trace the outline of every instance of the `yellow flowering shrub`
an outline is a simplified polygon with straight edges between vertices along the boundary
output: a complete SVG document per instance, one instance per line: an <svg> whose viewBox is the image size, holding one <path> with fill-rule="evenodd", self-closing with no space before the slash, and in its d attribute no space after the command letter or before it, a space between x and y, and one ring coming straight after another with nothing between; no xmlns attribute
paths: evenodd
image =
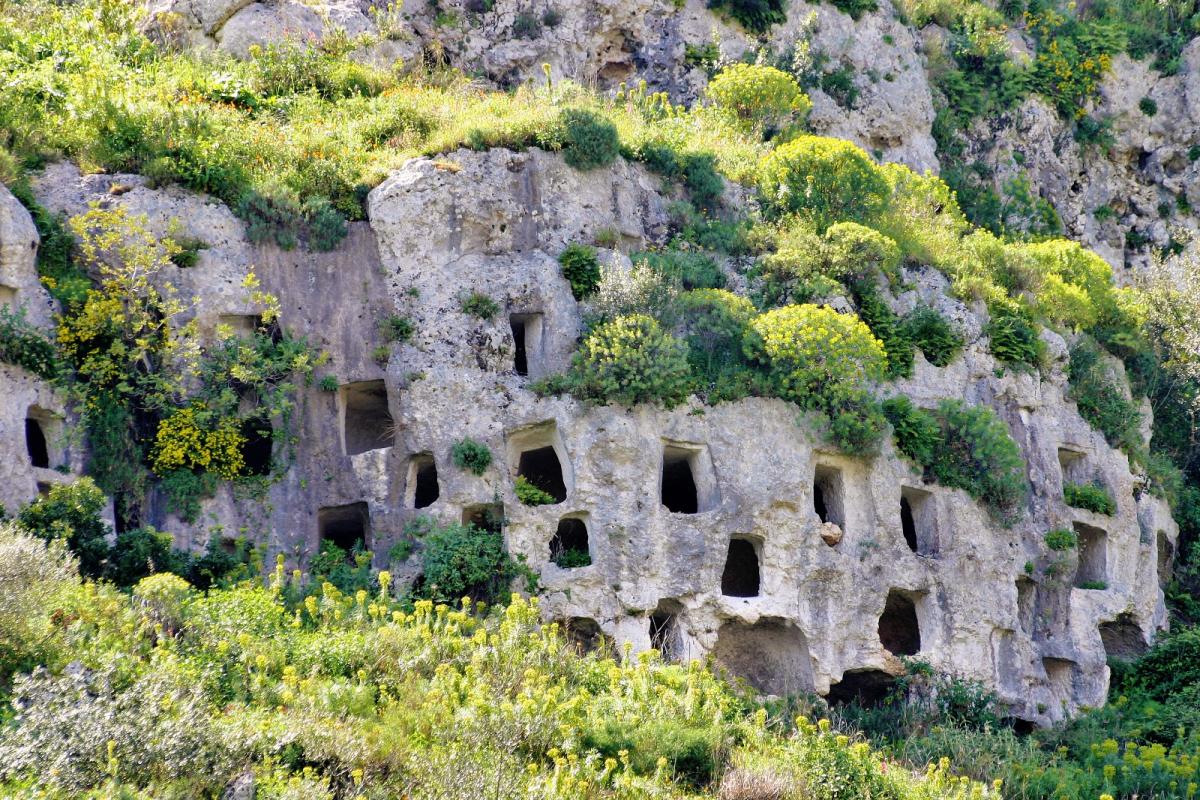
<svg viewBox="0 0 1200 800"><path fill-rule="evenodd" d="M244 466L242 449L246 440L238 428L236 419L226 418L220 420L215 428L204 428L197 422L197 408L186 406L160 422L157 431L151 453L151 464L154 471L161 476L178 469L205 470L225 479L237 478Z"/></svg>

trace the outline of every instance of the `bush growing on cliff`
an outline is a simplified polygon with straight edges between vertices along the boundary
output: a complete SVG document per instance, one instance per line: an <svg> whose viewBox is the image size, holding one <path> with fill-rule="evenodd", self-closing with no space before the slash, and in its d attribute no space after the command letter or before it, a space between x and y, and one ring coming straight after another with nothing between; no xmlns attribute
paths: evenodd
<svg viewBox="0 0 1200 800"><path fill-rule="evenodd" d="M574 243L567 246L559 256L562 273L570 284L572 293L576 300L583 300L593 293L600 281L600 268L596 250L588 245Z"/></svg>
<svg viewBox="0 0 1200 800"><path fill-rule="evenodd" d="M767 135L786 130L795 122L803 120L812 106L811 102L791 75L773 67L742 63L735 63L724 68L707 86L706 93L714 103L734 114L743 125Z"/></svg>
<svg viewBox="0 0 1200 800"><path fill-rule="evenodd" d="M678 405L687 397L692 385L686 346L664 331L656 320L644 315L619 317L598 327L587 337L574 357L569 376L572 392L583 399L629 405L640 403L659 403L668 408Z"/></svg>
<svg viewBox="0 0 1200 800"><path fill-rule="evenodd" d="M1117 383L1112 367L1106 363L1105 356L1097 344L1089 338L1082 338L1071 348L1068 375L1070 387L1069 397L1077 404L1080 415L1093 427L1103 433L1109 444L1131 455L1140 453L1143 449L1140 430L1141 414L1136 405L1126 397L1126 389Z"/></svg>
<svg viewBox="0 0 1200 800"><path fill-rule="evenodd" d="M834 223L842 221L864 222L873 219L886 208L891 189L883 174L866 153L849 142L814 136L803 136L775 148L761 163L758 173L758 186L768 206L778 213L797 212L809 218L821 232Z"/></svg>
<svg viewBox="0 0 1200 800"><path fill-rule="evenodd" d="M752 320L746 343L747 354L764 366L774 393L805 408L826 410L857 397L886 375L887 361L881 344L857 317L812 305L792 305L770 311Z"/></svg>
<svg viewBox="0 0 1200 800"><path fill-rule="evenodd" d="M0 311L0 361L18 366L35 375L48 379L54 378L58 371L58 356L53 342L40 331L26 321L23 308L13 311L4 306Z"/></svg>
<svg viewBox="0 0 1200 800"><path fill-rule="evenodd" d="M560 115L560 122L564 131L563 157L567 164L577 169L586 171L611 164L619 153L620 143L616 126L608 120L590 111L581 109L566 109Z"/></svg>
<svg viewBox="0 0 1200 800"><path fill-rule="evenodd" d="M707 0L707 7L721 10L737 21L750 33L765 33L772 26L786 21L786 0Z"/></svg>
<svg viewBox="0 0 1200 800"><path fill-rule="evenodd" d="M491 451L483 444L468 437L460 440L454 444L451 451L452 461L458 468L466 470L476 475L482 475L491 464L493 459Z"/></svg>
<svg viewBox="0 0 1200 800"><path fill-rule="evenodd" d="M1116 510L1116 503L1101 484L1077 484L1066 482L1063 487L1064 499L1067 505L1106 515L1113 515Z"/></svg>

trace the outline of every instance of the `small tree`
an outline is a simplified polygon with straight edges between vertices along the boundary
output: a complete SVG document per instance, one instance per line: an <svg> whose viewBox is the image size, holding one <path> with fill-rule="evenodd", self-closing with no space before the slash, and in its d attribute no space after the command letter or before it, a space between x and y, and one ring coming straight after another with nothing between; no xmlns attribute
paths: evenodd
<svg viewBox="0 0 1200 800"><path fill-rule="evenodd" d="M764 133L779 132L804 119L811 107L811 102L792 76L773 67L738 62L726 67L709 84L706 90L709 98L719 107L731 111L744 127Z"/></svg>
<svg viewBox="0 0 1200 800"><path fill-rule="evenodd" d="M778 214L796 212L809 216L820 231L839 221L870 221L885 210L891 190L884 174L864 151L849 142L814 136L802 136L777 148L761 162L758 172L758 186L768 206Z"/></svg>
<svg viewBox="0 0 1200 800"><path fill-rule="evenodd" d="M645 315L632 315L617 318L596 328L587 338L575 356L571 367L570 380L574 393L584 399L628 405L658 402L669 408L683 402L689 392L691 383L686 346L662 330L657 321Z"/></svg>

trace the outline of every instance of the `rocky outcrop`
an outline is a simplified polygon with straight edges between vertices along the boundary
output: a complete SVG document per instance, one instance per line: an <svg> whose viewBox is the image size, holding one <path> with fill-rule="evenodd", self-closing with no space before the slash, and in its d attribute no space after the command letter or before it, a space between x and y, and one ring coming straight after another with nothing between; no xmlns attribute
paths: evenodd
<svg viewBox="0 0 1200 800"><path fill-rule="evenodd" d="M658 649L679 660L711 655L767 693L804 689L839 697L875 691L901 670L903 655L993 686L1018 718L1044 723L1104 700L1108 679L1106 649L1144 644L1167 623L1159 581L1177 532L1164 504L1143 491L1126 458L1086 424L1065 396L1065 341L1045 333L1053 364L1044 378L998 371L982 332L982 311L949 297L946 278L933 270L909 270L896 309L929 303L954 322L970 341L964 355L940 370L917 357L915 376L893 387L925 406L947 397L990 405L1003 416L1025 457L1033 491L1025 515L1007 528L965 493L928 482L888 444L875 459L854 459L825 448L815 423L783 400L751 399L706 408L694 400L675 410L587 406L567 397L540 397L529 382L566 366L580 329L580 310L554 260L566 243L602 237L619 245L607 257L664 240L669 190L640 166L622 162L583 174L550 153L495 150L412 160L370 193L368 223L356 223L340 249L324 255L251 246L228 208L186 191L149 189L133 176L88 176L55 164L35 184L43 204L73 214L95 199L147 214L150 228L164 233L173 220L209 245L195 266L169 276L196 301L203 328L246 311L239 283L251 267L281 302L283 324L330 352L338 391L302 390L291 469L261 497L243 497L224 487L190 526L156 506L149 520L195 549L215 537L248 536L293 566L304 566L332 525L353 521L382 566L407 523L420 514L457 522L502 517L504 541L540 575L544 612L584 638ZM562 480L559 503L529 508L517 500L513 478L534 463ZM1117 502L1111 518L1069 507L1062 500L1063 480L1100 482ZM494 463L479 477L455 466L449 452L465 436L486 444ZM387 345L378 324L390 315L406 315L416 326L411 342ZM490 321L463 313L460 301L469 292L486 293L502 310ZM1083 545L1064 554L1048 550L1044 533L1062 526L1076 531ZM22 376L5 367L4 396L32 402ZM551 556L567 540L590 564L563 568ZM400 581L417 577L419 558L390 565ZM117 197L108 193L112 180L131 188Z"/></svg>

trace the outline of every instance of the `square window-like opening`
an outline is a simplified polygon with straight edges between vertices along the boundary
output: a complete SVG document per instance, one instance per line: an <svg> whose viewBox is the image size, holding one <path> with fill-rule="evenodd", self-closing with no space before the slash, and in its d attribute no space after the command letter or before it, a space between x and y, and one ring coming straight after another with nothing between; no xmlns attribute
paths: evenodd
<svg viewBox="0 0 1200 800"><path fill-rule="evenodd" d="M719 501L715 473L707 447L701 444L664 442L660 474L660 500L662 505L673 513L691 514L709 511L718 505Z"/></svg>
<svg viewBox="0 0 1200 800"><path fill-rule="evenodd" d="M554 503L561 503L566 499L567 493L562 467L554 447L547 445L536 449L523 451L519 456L517 472L518 477L522 477L530 484L553 498Z"/></svg>
<svg viewBox="0 0 1200 800"><path fill-rule="evenodd" d="M16 304L16 290L12 287L0 284L0 308L15 308Z"/></svg>
<svg viewBox="0 0 1200 800"><path fill-rule="evenodd" d="M842 471L835 467L818 465L814 471L813 494L813 510L822 523L833 523L845 529L844 490Z"/></svg>
<svg viewBox="0 0 1200 800"><path fill-rule="evenodd" d="M811 659L803 632L792 624L778 619L766 618L752 625L737 621L726 622L719 628L714 653L715 659L733 674L744 679L759 691L767 694L784 695L811 692L814 687Z"/></svg>
<svg viewBox="0 0 1200 800"><path fill-rule="evenodd" d="M243 474L264 476L271 474L274 439L273 434L273 427L269 420L259 418L247 420L240 426L244 441L241 449L243 458Z"/></svg>
<svg viewBox="0 0 1200 800"><path fill-rule="evenodd" d="M502 503L489 503L487 504L474 504L464 508L462 514L462 524L475 527L480 530L498 534L502 533L504 521L504 508Z"/></svg>
<svg viewBox="0 0 1200 800"><path fill-rule="evenodd" d="M1034 629L1036 606L1036 583L1028 578L1018 578L1016 582L1017 600L1017 613L1019 629L1031 635Z"/></svg>
<svg viewBox="0 0 1200 800"><path fill-rule="evenodd" d="M410 458L406 485L406 505L415 509L425 508L433 504L440 497L440 489L435 459L430 452L415 454Z"/></svg>
<svg viewBox="0 0 1200 800"><path fill-rule="evenodd" d="M885 603L885 607L878 621L878 633L880 641L884 648L896 656L914 656L921 650L921 639L920 628L916 605L913 598L906 593L893 589L888 593Z"/></svg>
<svg viewBox="0 0 1200 800"><path fill-rule="evenodd" d="M753 541L745 538L734 538L730 540L721 580L721 595L733 597L757 597L760 592L760 569L758 549Z"/></svg>
<svg viewBox="0 0 1200 800"><path fill-rule="evenodd" d="M514 370L519 376L536 376L542 374L543 344L542 346L543 317L542 313L522 313L509 315L510 328L514 342Z"/></svg>
<svg viewBox="0 0 1200 800"><path fill-rule="evenodd" d="M318 520L319 536L322 543L329 542L349 554L357 550L364 550L368 547L370 531L370 520L368 506L364 501L346 505L320 508L318 512Z"/></svg>
<svg viewBox="0 0 1200 800"><path fill-rule="evenodd" d="M1130 613L1122 613L1116 619L1099 624L1099 631L1107 658L1129 661L1137 658L1147 651L1148 646L1142 631L1135 618Z"/></svg>
<svg viewBox="0 0 1200 800"><path fill-rule="evenodd" d="M1079 484L1088 483L1092 477L1089 473L1086 455L1082 450L1066 447L1059 447L1057 452L1063 483L1074 483Z"/></svg>
<svg viewBox="0 0 1200 800"><path fill-rule="evenodd" d="M256 331L263 327L263 320L260 315L246 314L226 314L218 316L218 326L228 329L236 338L248 338L254 335Z"/></svg>
<svg viewBox="0 0 1200 800"><path fill-rule="evenodd" d="M933 556L937 554L938 544L935 500L930 492L906 486L901 488L900 512L901 526L904 540L909 549L921 556Z"/></svg>
<svg viewBox="0 0 1200 800"><path fill-rule="evenodd" d="M354 455L376 449L388 448L392 445L394 426L390 412L387 388L383 380L350 383L341 387L340 392L342 410L343 440L346 455Z"/></svg>
<svg viewBox="0 0 1200 800"><path fill-rule="evenodd" d="M589 546L587 525L583 519L572 517L560 519L555 533L549 544L550 560L560 568L570 568L587 566L592 563Z"/></svg>
<svg viewBox="0 0 1200 800"><path fill-rule="evenodd" d="M1075 586L1081 588L1100 589L1107 588L1107 536L1104 530L1081 523L1075 522L1074 527L1078 540L1079 561L1075 579Z"/></svg>
<svg viewBox="0 0 1200 800"><path fill-rule="evenodd" d="M1074 693L1075 663L1069 660L1053 658L1044 658L1042 662L1047 678L1052 697L1057 704L1064 705L1070 702Z"/></svg>

